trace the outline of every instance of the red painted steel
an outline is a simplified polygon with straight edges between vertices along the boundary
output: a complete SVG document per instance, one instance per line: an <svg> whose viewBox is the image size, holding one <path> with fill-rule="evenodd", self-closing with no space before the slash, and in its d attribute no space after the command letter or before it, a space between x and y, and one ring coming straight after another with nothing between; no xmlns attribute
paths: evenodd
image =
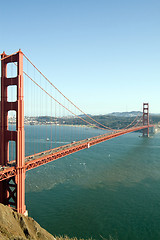
<svg viewBox="0 0 160 240"><path fill-rule="evenodd" d="M9 141L15 141L16 145L16 166L8 171L4 170L4 176L6 176L5 180L0 182L0 202L7 205L11 206L19 212L24 214L26 210L25 203L25 163L24 156L25 158L24 137L24 111L23 88L23 53L20 51L13 55L7 56L4 52L1 56L1 58L5 58L1 62L1 111L0 140L0 163L5 169L9 161ZM8 124L8 111L15 110L16 112L16 131L9 131ZM15 62L17 63L17 76L13 78L7 78L7 64ZM13 85L17 87L17 100L14 102L8 102L8 87ZM10 176L10 178L7 177Z"/></svg>
<svg viewBox="0 0 160 240"><path fill-rule="evenodd" d="M130 128L125 130L114 132L110 134L110 133L105 134L101 135L88 139L87 139L70 144L66 145L53 149L32 155L25 158L25 167L26 171L33 169L45 164L53 161L71 154L81 150L86 149L97 144L108 140L125 134L136 131L142 130L146 128L148 128L148 126L140 126L138 127ZM13 176L17 174L14 167L8 167L5 169L0 171L0 181L13 177ZM149 127L154 127L154 125L149 125ZM12 164L16 163L13 160Z"/></svg>
<svg viewBox="0 0 160 240"><path fill-rule="evenodd" d="M144 126L148 126L148 127L143 130L143 136L149 137L149 105L148 103L143 103L143 124Z"/></svg>
<svg viewBox="0 0 160 240"><path fill-rule="evenodd" d="M144 129L147 127L145 126L139 126L141 127L136 127L115 132L111 134L105 134L88 139L77 142L57 148L57 150L51 150L43 152L44 153L36 154L35 157L37 159L31 160L25 163L26 169L26 171L37 167L47 163L58 159L71 154L78 151L89 148L90 147L97 144L122 135L132 132ZM153 125L149 125L149 127L153 127Z"/></svg>
<svg viewBox="0 0 160 240"><path fill-rule="evenodd" d="M11 206L15 209L20 213L25 214L26 210L25 203L25 171L27 171L47 163L58 159L64 157L73 153L90 147L97 144L108 140L134 131L143 130L143 136L149 136L149 128L155 125L149 125L149 104L144 102L143 107L143 126L138 126L126 129L116 131L80 141L36 154L29 156L25 158L24 131L24 111L23 88L23 53L20 51L16 53L9 56L6 55L4 51L1 57L4 60L1 60L1 100L0 108L1 106L0 127L0 195L0 202L7 205ZM8 111L15 110L16 112L16 131L9 131L8 126ZM11 78L7 78L7 63L13 63L17 61L17 77ZM17 100L14 102L8 102L8 86L13 86L13 85L17 86ZM16 160L9 162L9 141L15 141L16 145Z"/></svg>

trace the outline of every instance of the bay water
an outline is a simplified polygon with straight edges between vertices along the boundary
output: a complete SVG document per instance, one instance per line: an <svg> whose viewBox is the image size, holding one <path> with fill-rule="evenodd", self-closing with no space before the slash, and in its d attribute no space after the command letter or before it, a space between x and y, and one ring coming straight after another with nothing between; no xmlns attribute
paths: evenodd
<svg viewBox="0 0 160 240"><path fill-rule="evenodd" d="M121 136L65 157L32 170L26 173L26 203L29 216L33 217L38 223L53 235L67 235L70 237L101 239L108 239L110 235L117 240L160 240L160 132L148 138L141 137L142 134L137 132ZM37 152L57 146L67 144L74 139L73 135L71 140L71 133L73 127L67 126L57 126L57 133L65 129L65 133L63 139L54 140L54 133L51 140L50 126L25 126L26 140L26 155L32 154L36 146ZM83 138L91 137L97 134L103 134L105 131L88 128L82 131L80 127L75 130ZM36 138L33 135L33 128L38 134Z"/></svg>

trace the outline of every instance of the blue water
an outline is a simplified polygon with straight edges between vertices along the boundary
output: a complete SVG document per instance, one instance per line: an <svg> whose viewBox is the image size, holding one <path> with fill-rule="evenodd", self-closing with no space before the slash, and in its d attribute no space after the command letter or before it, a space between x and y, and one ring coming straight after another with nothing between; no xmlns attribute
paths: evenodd
<svg viewBox="0 0 160 240"><path fill-rule="evenodd" d="M27 172L26 177L26 205L30 216L40 223L40 225L54 235L67 235L71 237L76 236L85 238L102 239L111 236L119 240L160 240L160 139L160 133L148 138L142 138L140 133L131 133L105 142L85 150L76 153ZM35 149L36 143L42 151L52 145L66 144L71 141L70 131L72 127L66 127L65 132L65 136L60 141L56 135L57 141L46 141L46 135L50 138L49 133L44 126L37 126L35 131L39 134L34 143L33 140L33 126L26 126L26 155L31 154ZM83 137L94 136L94 134L103 133L101 130L90 129L88 130L78 128L74 131L79 133L73 137L80 136L80 130ZM59 126L58 132L63 128Z"/></svg>

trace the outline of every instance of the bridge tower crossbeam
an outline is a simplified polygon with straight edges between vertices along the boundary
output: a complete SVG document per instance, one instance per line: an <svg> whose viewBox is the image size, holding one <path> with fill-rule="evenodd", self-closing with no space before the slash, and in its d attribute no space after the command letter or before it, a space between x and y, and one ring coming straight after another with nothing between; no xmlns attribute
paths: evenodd
<svg viewBox="0 0 160 240"><path fill-rule="evenodd" d="M16 176L13 177L0 182L0 202L4 204L12 207L18 212L24 214L26 213L25 198L25 154L24 123L24 111L23 88L23 54L20 49L20 51L13 55L9 56L6 55L4 51L1 56L2 60L1 61L1 94L0 105L1 109L0 114L1 114L0 119L0 164L5 167L9 162L9 141L15 141L15 149L16 171ZM16 111L16 131L9 131L8 120L8 111ZM17 67L17 76L8 78L7 75L7 63L16 63ZM16 101L12 102L8 101L8 86L16 86L17 90L17 97Z"/></svg>

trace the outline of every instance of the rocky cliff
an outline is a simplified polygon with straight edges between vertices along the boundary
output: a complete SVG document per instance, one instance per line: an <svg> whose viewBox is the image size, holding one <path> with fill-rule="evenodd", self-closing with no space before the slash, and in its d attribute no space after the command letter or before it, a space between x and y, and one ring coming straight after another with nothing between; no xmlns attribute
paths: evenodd
<svg viewBox="0 0 160 240"><path fill-rule="evenodd" d="M0 240L48 240L56 240L56 238L55 238L44 229L40 227L40 225L34 220L30 217L26 217L13 211L13 210L8 207L1 204L0 205Z"/></svg>

